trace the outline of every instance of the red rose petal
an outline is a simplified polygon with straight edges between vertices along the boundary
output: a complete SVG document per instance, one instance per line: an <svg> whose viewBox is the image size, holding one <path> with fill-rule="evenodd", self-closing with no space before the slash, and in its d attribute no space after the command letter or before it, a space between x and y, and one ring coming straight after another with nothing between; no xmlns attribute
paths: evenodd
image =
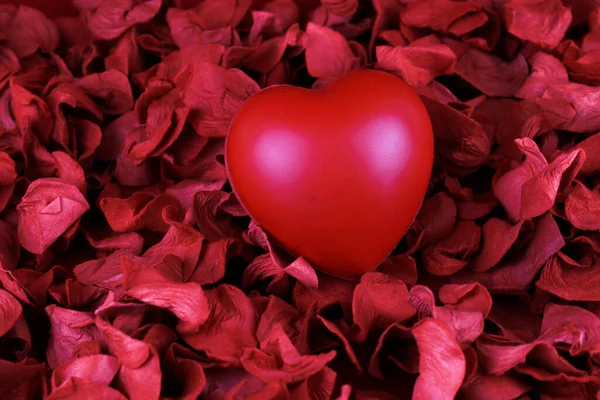
<svg viewBox="0 0 600 400"><path fill-rule="evenodd" d="M20 398L27 399L44 398L47 394L47 368L42 364L37 364L31 358L22 363L14 363L4 360L0 360L0 377L3 383L3 394L10 396L6 398Z"/></svg>
<svg viewBox="0 0 600 400"><path fill-rule="evenodd" d="M118 372L120 365L116 358L106 355L95 355L83 356L61 366L53 371L52 382L53 388L57 388L74 377L94 382L105 385L109 385Z"/></svg>
<svg viewBox="0 0 600 400"><path fill-rule="evenodd" d="M74 377L72 378L59 388L53 391L48 398L54 400L75 400L83 398L97 397L108 400L122 400L127 399L119 391L104 385L92 381L88 381Z"/></svg>
<svg viewBox="0 0 600 400"><path fill-rule="evenodd" d="M511 97L521 86L527 77L528 73L528 67L524 57L520 55L514 60L509 63L504 62L503 60L480 50L472 48L460 55L456 63L456 74L464 79L485 94L489 96L494 96Z"/></svg>
<svg viewBox="0 0 600 400"><path fill-rule="evenodd" d="M41 254L50 246L88 210L89 206L81 193L76 187L53 178L44 178L35 181L31 184L18 207L19 217L19 227L18 234L21 245L33 253Z"/></svg>
<svg viewBox="0 0 600 400"><path fill-rule="evenodd" d="M449 0L432 0L430 1L409 3L408 7L401 13L401 18L402 22L408 25L423 28L428 27L434 30L443 31L448 31L451 25L456 21L468 14L479 11L478 5L469 3L454 2Z"/></svg>
<svg viewBox="0 0 600 400"><path fill-rule="evenodd" d="M481 125L458 110L448 105L443 104L435 100L422 96L422 98L431 118L436 144L436 158L440 164L447 167L452 171L461 172L473 170L481 165L490 154L490 142Z"/></svg>
<svg viewBox="0 0 600 400"><path fill-rule="evenodd" d="M534 234L526 250L513 259L508 260L495 268L487 272L473 273L468 273L457 277L456 281L467 281L471 282L476 281L489 289L506 290L522 289L528 286L535 277L543 265L550 257L561 249L564 245L564 241L556 223L550 214L546 213L537 222Z"/></svg>
<svg viewBox="0 0 600 400"><path fill-rule="evenodd" d="M598 301L594 299L600 298L600 291L598 291L596 282L600 279L600 272L597 263L587 268L573 267L566 262L565 257L562 253L558 254L550 258L545 265L539 280L536 282L536 286L561 298L572 301Z"/></svg>
<svg viewBox="0 0 600 400"><path fill-rule="evenodd" d="M116 0L112 0L99 3L91 0L75 0L74 4L82 10L87 15L87 25L89 30L97 37L103 39L113 39L119 36L129 28L137 24L149 21L159 11L162 4L162 0L144 0L138 3L130 2L120 2Z"/></svg>
<svg viewBox="0 0 600 400"><path fill-rule="evenodd" d="M340 76L358 67L359 62L345 38L340 34L328 28L311 23L309 23L306 28L305 47L307 68L310 75L319 78L323 78Z"/></svg>
<svg viewBox="0 0 600 400"><path fill-rule="evenodd" d="M8 6L4 6L0 12L2 14L1 18L7 22L2 28L5 33L8 47L20 58L24 58L33 54L38 49L45 53L50 53L57 47L59 40L59 33L55 24L40 11L34 8L23 6L14 7Z"/></svg>
<svg viewBox="0 0 600 400"><path fill-rule="evenodd" d="M415 250L421 247L428 246L439 241L441 239L451 233L455 224L457 215L456 205L453 199L445 193L441 192L426 200L423 204L416 218L407 235L407 239L411 248Z"/></svg>
<svg viewBox="0 0 600 400"><path fill-rule="evenodd" d="M246 99L258 91L258 85L244 73L239 70L229 70L207 63L195 63L186 67L176 78L176 85L181 94L182 101L190 107L189 121L199 135L213 137L225 137L229 123L236 111Z"/></svg>
<svg viewBox="0 0 600 400"><path fill-rule="evenodd" d="M467 311L478 311L482 313L484 317L487 317L492 307L492 298L486 288L478 284L455 285L449 284L441 287L439 293L440 302L441 301L447 305L445 306L456 310Z"/></svg>
<svg viewBox="0 0 600 400"><path fill-rule="evenodd" d="M416 284L417 280L417 268L416 261L409 254L401 254L403 255L391 256L389 257L380 264L375 270L375 272L380 272L397 279L401 280L407 284L412 285Z"/></svg>
<svg viewBox="0 0 600 400"><path fill-rule="evenodd" d="M460 389L458 395L461 399L470 400L479 399L483 397L493 400L498 400L510 398L521 398L522 395L528 392L532 388L527 383L517 377L510 375L502 375L500 376L487 374L479 369L474 377Z"/></svg>
<svg viewBox="0 0 600 400"><path fill-rule="evenodd" d="M326 364L333 359L335 355L335 350L330 352L317 355L304 356L299 354L280 325L274 324L267 338L261 342L261 350L253 348L245 349L242 354L241 362L244 369L264 382L271 382L275 381L284 382L297 382L305 379L324 369Z"/></svg>
<svg viewBox="0 0 600 400"><path fill-rule="evenodd" d="M160 242L148 249L143 255L144 263L150 265L161 262L166 256L175 256L181 259L183 271L182 280L187 281L192 274L199 260L203 244L203 237L198 231L187 225L176 222L171 222L168 230Z"/></svg>
<svg viewBox="0 0 600 400"><path fill-rule="evenodd" d="M85 174L79 163L78 163L66 153L62 152L53 152L52 157L54 158L57 171L57 176L63 181L68 184L75 186L84 195L86 191Z"/></svg>
<svg viewBox="0 0 600 400"><path fill-rule="evenodd" d="M16 268L20 257L20 249L16 230L12 226L1 220L0 221L0 266L5 270L12 270Z"/></svg>
<svg viewBox="0 0 600 400"><path fill-rule="evenodd" d="M418 346L420 355L419 368L420 375L415 384L413 396L417 398L432 399L442 396L449 398L453 398L461 386L465 372L465 361L464 354L455 340L451 332L440 323L432 319L425 319L413 327L412 331Z"/></svg>
<svg viewBox="0 0 600 400"><path fill-rule="evenodd" d="M208 319L196 332L183 334L183 339L192 347L205 353L209 357L225 366L230 365L239 365L241 355L244 348L250 348L256 345L255 335L258 317L255 308L245 294L235 287L223 284L214 289L205 290L205 294L208 301L210 313Z"/></svg>
<svg viewBox="0 0 600 400"><path fill-rule="evenodd" d="M51 331L47 353L48 363L51 368L55 368L60 366L71 360L75 351L79 345L85 342L99 338L99 333L95 326L93 317L88 313L72 310L65 309L54 305L50 305L46 309L51 325Z"/></svg>
<svg viewBox="0 0 600 400"><path fill-rule="evenodd" d="M377 67L395 74L406 81L409 85L414 86L426 85L435 78L441 75L452 74L456 63L456 56L449 47L443 44L434 36L430 36L412 42L409 46L399 46L395 47L387 46L378 46L376 50L377 58Z"/></svg>
<svg viewBox="0 0 600 400"><path fill-rule="evenodd" d="M585 150L586 158L579 172L583 174L588 174L595 171L600 170L600 166L598 163L598 153L600 150L600 135L595 134L589 137L577 145L576 147Z"/></svg>
<svg viewBox="0 0 600 400"><path fill-rule="evenodd" d="M12 329L15 323L20 316L22 312L22 308L19 302L8 292L4 290L0 289L0 337L4 336L8 331Z"/></svg>
<svg viewBox="0 0 600 400"><path fill-rule="evenodd" d="M441 276L454 274L466 266L469 262L469 257L479 249L481 236L481 229L472 221L458 221L450 235L433 245L424 249L422 253L421 261L426 269L432 274Z"/></svg>
<svg viewBox="0 0 600 400"><path fill-rule="evenodd" d="M176 212L179 212L179 204L175 198L165 194L155 196L148 193L140 192L136 192L134 195L126 199L113 198L109 197L103 198L100 202L100 207L104 213L111 228L118 232L128 232L145 229L160 232L167 232L168 226L162 217L163 211L169 209Z"/></svg>
<svg viewBox="0 0 600 400"><path fill-rule="evenodd" d="M299 281L305 286L312 289L316 289L318 286L318 278L315 271L311 265L307 261L300 257L286 267L284 268L284 272L295 278Z"/></svg>
<svg viewBox="0 0 600 400"><path fill-rule="evenodd" d="M539 150L536 144L530 139L516 139L517 146L526 154L526 160L522 165L510 171L497 180L494 193L514 221L536 217L547 211L554 203L558 190L561 185L562 174L572 167L577 171L585 159L584 153L580 150L576 150L560 155L549 164Z"/></svg>
<svg viewBox="0 0 600 400"><path fill-rule="evenodd" d="M472 260L470 267L476 271L485 271L495 266L502 258L514 243L516 241L524 221L524 220L519 221L517 224L513 225L505 221L495 218L491 218L485 222L482 228L482 239L481 250Z"/></svg>
<svg viewBox="0 0 600 400"><path fill-rule="evenodd" d="M332 369L325 367L324 369L308 378L295 388L290 394L290 399L304 399L308 398L318 400L324 400L331 399L335 386L337 374Z"/></svg>
<svg viewBox="0 0 600 400"><path fill-rule="evenodd" d="M557 46L563 37L571 22L572 18L570 9L566 7L558 0L512 0L504 4L504 17L506 21L507 28L510 33L524 40L530 41L542 46L552 48Z"/></svg>
<svg viewBox="0 0 600 400"><path fill-rule="evenodd" d="M393 324L386 329L379 338L376 349L374 351L369 363L369 373L373 376L381 379L385 379L385 374L391 371L390 364L391 364L409 373L413 374L419 372L419 353L410 329L398 324Z"/></svg>
<svg viewBox="0 0 600 400"><path fill-rule="evenodd" d="M354 339L357 341L364 341L369 333L374 330L382 330L394 323L401 323L409 319L415 315L416 311L409 302L409 293L405 285L402 281L392 278L381 273L372 272L366 274L361 278L361 282L355 287L352 308L354 320L358 329Z"/></svg>
<svg viewBox="0 0 600 400"><path fill-rule="evenodd" d="M80 79L74 81L74 85L83 90L93 99L94 99L103 113L111 115L119 115L124 114L131 110L133 106L133 97L130 85L126 75L119 71L113 70L108 70L104 72L96 74L90 74Z"/></svg>
<svg viewBox="0 0 600 400"><path fill-rule="evenodd" d="M101 319L97 318L96 323L99 330L107 341L110 352L118 358L122 365L116 379L117 383L117 387L131 399L139 400L158 397L160 390L161 372L159 359L155 349L147 343L130 337Z"/></svg>
<svg viewBox="0 0 600 400"><path fill-rule="evenodd" d="M143 266L137 266L127 259L123 259L124 280L123 285L126 294L141 301L160 307L168 309L174 313L181 321L179 327L185 331L196 328L207 320L209 311L207 301L201 287L195 283L183 283L173 282L165 276L158 273L153 269Z"/></svg>
<svg viewBox="0 0 600 400"><path fill-rule="evenodd" d="M568 196L565 202L565 213L568 219L575 228L586 230L596 230L600 229L600 216L596 214L600 206L600 196L597 192L589 190L586 186L578 182L571 193Z"/></svg>
<svg viewBox="0 0 600 400"><path fill-rule="evenodd" d="M168 349L164 357L165 361L169 367L174 377L183 388L181 399L191 400L195 399L202 394L206 384L206 380L203 367L200 362L193 358L197 355L180 345L173 343Z"/></svg>

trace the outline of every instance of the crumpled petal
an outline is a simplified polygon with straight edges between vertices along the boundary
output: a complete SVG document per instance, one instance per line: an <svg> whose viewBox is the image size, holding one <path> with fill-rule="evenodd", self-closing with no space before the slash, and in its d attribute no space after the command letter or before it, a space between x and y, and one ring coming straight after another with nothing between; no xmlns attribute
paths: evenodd
<svg viewBox="0 0 600 400"><path fill-rule="evenodd" d="M358 67L361 61L354 54L351 47L342 35L328 28L309 22L306 29L305 45L306 61L308 71L311 76L318 78L327 78L340 76Z"/></svg>
<svg viewBox="0 0 600 400"><path fill-rule="evenodd" d="M300 355L287 336L280 324L274 324L268 337L261 342L261 349L251 348L245 349L242 354L241 362L244 369L264 382L274 381L278 381L286 383L301 381L311 376L325 368L326 364L334 358L336 353L333 351L317 355Z"/></svg>
<svg viewBox="0 0 600 400"><path fill-rule="evenodd" d="M506 260L491 270L484 272L470 272L460 273L453 277L454 282L458 283L477 282L489 289L504 290L524 289L530 285L546 261L563 247L565 243L558 226L550 213L546 213L537 220L534 233L528 245L518 256Z"/></svg>
<svg viewBox="0 0 600 400"><path fill-rule="evenodd" d="M21 316L22 312L22 307L18 300L14 297L8 292L4 290L0 289L0 337L4 336L8 331L12 329L17 320Z"/></svg>
<svg viewBox="0 0 600 400"><path fill-rule="evenodd" d="M2 21L7 20L0 29L0 31L5 38L7 45L15 54L19 58L24 58L29 56L39 50L47 54L53 52L58 45L59 39L59 33L55 24L40 11L34 8L23 6L4 6L0 11Z"/></svg>
<svg viewBox="0 0 600 400"><path fill-rule="evenodd" d="M193 63L186 67L176 78L176 85L181 94L182 101L191 108L188 120L199 135L213 137L225 137L230 121L237 110L246 99L258 91L258 84L241 71L234 69L228 70L209 63Z"/></svg>
<svg viewBox="0 0 600 400"><path fill-rule="evenodd" d="M579 182L577 182L575 187L572 192L568 195L565 201L565 213L568 219L574 227L584 230L596 230L600 229L600 216L597 211L600 209L600 195L595 191L589 190L586 186Z"/></svg>
<svg viewBox="0 0 600 400"><path fill-rule="evenodd" d="M27 359L24 363L14 363L2 359L0 362L0 378L3 383L3 394L10 394L10 398L21 398L28 399L43 398L47 396L47 366L40 364L31 359Z"/></svg>
<svg viewBox="0 0 600 400"><path fill-rule="evenodd" d="M421 254L421 261L426 270L435 275L450 275L455 273L467 266L472 255L480 249L481 229L471 220L461 221L457 222L452 232L446 237L435 244L424 249Z"/></svg>
<svg viewBox="0 0 600 400"><path fill-rule="evenodd" d="M50 178L43 178L32 182L17 209L19 213L19 223L18 234L21 245L33 253L40 254L46 250L88 210L89 206L85 198L77 188L58 179Z"/></svg>
<svg viewBox="0 0 600 400"><path fill-rule="evenodd" d="M503 10L507 28L510 33L524 40L530 41L543 47L552 48L556 47L562 39L570 25L572 18L570 9L564 6L560 0L512 0L504 4Z"/></svg>
<svg viewBox="0 0 600 400"><path fill-rule="evenodd" d="M125 199L106 197L101 200L99 205L112 229L118 232L128 232L146 229L159 232L166 232L168 229L168 225L162 217L163 211L167 210L176 214L180 212L179 204L175 198L165 194L161 194L156 196L149 193L137 192L130 197Z"/></svg>
<svg viewBox="0 0 600 400"><path fill-rule="evenodd" d="M83 398L88 398L95 397L107 400L125 400L126 398L117 390L105 385L100 384L95 382L73 377L59 388L53 391L48 398L50 400L75 400Z"/></svg>
<svg viewBox="0 0 600 400"><path fill-rule="evenodd" d="M536 217L550 209L554 203L559 187L564 186L561 180L564 174L568 169L573 168L575 174L583 163L585 156L582 150L575 150L560 155L549 164L540 152L534 141L528 138L514 140L517 145L526 156L525 161L518 167L508 172L498 179L494 187L494 193L514 221Z"/></svg>
<svg viewBox="0 0 600 400"><path fill-rule="evenodd" d="M410 86L419 86L427 84L440 75L448 75L453 73L456 63L457 58L455 53L447 46L434 36L432 35L414 41L407 46L379 46L376 48L377 62L377 67L381 69L395 74L406 81Z"/></svg>
<svg viewBox="0 0 600 400"><path fill-rule="evenodd" d="M49 343L46 355L50 368L55 368L66 363L72 359L74 352L81 344L87 341L96 340L100 335L94 324L94 320L90 313L86 313L67 309L53 305L49 305L45 310L50 320L51 328Z"/></svg>
<svg viewBox="0 0 600 400"><path fill-rule="evenodd" d="M255 334L258 321L257 311L246 295L238 289L230 285L222 284L213 289L206 290L205 294L208 302L210 313L208 319L197 331L183 334L183 339L192 347L205 353L209 360L216 362L223 366L234 365L239 365L243 350L247 348L252 348L256 346Z"/></svg>
<svg viewBox="0 0 600 400"><path fill-rule="evenodd" d="M527 77L529 71L525 58L520 54L512 61L506 62L495 56L475 48L471 48L459 56L456 63L455 70L457 75L464 79L485 94L489 96L504 97L511 97L521 86Z"/></svg>
<svg viewBox="0 0 600 400"><path fill-rule="evenodd" d="M51 383L54 388L59 388L62 384L67 382L74 377L109 386L119 369L120 364L116 358L108 355L99 354L81 357L73 360L61 366L53 371Z"/></svg>
<svg viewBox="0 0 600 400"><path fill-rule="evenodd" d="M450 105L446 105L422 95L421 97L431 118L435 141L436 159L441 165L452 171L460 172L473 170L485 162L490 153L490 142L481 125L477 122Z"/></svg>
<svg viewBox="0 0 600 400"><path fill-rule="evenodd" d="M482 242L480 251L471 261L470 268L476 271L485 271L497 265L517 239L525 220L522 220L513 225L503 220L496 218L491 218L486 221L482 227Z"/></svg>
<svg viewBox="0 0 600 400"><path fill-rule="evenodd" d="M414 250L434 244L452 232L457 218L457 208L454 200L444 192L440 192L425 200L411 227L407 233L407 240L410 248Z"/></svg>
<svg viewBox="0 0 600 400"><path fill-rule="evenodd" d="M101 39L108 40L117 38L129 28L137 24L146 22L153 18L161 8L162 0L144 0L137 2L130 0L123 1L115 0L111 0L99 2L92 0L74 0L74 4L84 12L86 16L88 29L97 37Z"/></svg>
<svg viewBox="0 0 600 400"><path fill-rule="evenodd" d="M123 263L124 277L123 288L128 295L146 303L172 311L181 321L177 328L183 331L195 330L209 318L209 308L207 299L200 285L192 282L184 283L173 281L164 275L159 273L155 270L142 265L136 265L130 260L124 258Z"/></svg>
<svg viewBox="0 0 600 400"><path fill-rule="evenodd" d="M19 242L16 229L12 226L0 219L0 266L5 270L9 271L15 269L20 258L20 251Z"/></svg>
<svg viewBox="0 0 600 400"><path fill-rule="evenodd" d="M465 372L465 358L460 346L456 342L451 332L440 323L433 319L424 319L411 328L420 352L419 370L420 374L415 384L413 399L424 399L449 398L454 398L462 383Z"/></svg>
<svg viewBox="0 0 600 400"><path fill-rule="evenodd" d="M571 301L597 301L600 296L597 283L600 278L600 266L596 264L586 268L572 266L567 262L566 257L563 253L560 253L550 258L545 265L539 280L536 282L536 286L563 299Z"/></svg>
<svg viewBox="0 0 600 400"><path fill-rule="evenodd" d="M352 308L354 320L358 330L353 339L357 341L363 341L371 331L382 330L394 323L401 323L409 319L415 315L416 311L409 302L409 293L405 284L401 281L385 275L381 273L372 272L366 274L361 277L361 282L356 286L352 303Z"/></svg>

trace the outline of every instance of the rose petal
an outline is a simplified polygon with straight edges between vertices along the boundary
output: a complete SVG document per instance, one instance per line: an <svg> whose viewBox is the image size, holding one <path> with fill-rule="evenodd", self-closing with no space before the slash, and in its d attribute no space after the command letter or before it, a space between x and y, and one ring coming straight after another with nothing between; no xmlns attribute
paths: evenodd
<svg viewBox="0 0 600 400"><path fill-rule="evenodd" d="M552 48L557 46L563 37L571 22L572 17L570 9L566 7L558 0L512 0L504 4L504 15L508 31L512 34L524 40L527 40L542 46Z"/></svg>
<svg viewBox="0 0 600 400"><path fill-rule="evenodd" d="M33 253L40 254L47 249L89 209L89 205L81 193L76 187L53 178L43 178L35 181L29 187L17 209L19 213L19 222L18 235L22 246Z"/></svg>
<svg viewBox="0 0 600 400"><path fill-rule="evenodd" d="M345 38L340 34L328 28L309 22L306 29L305 47L307 68L310 75L317 78L338 77L358 67L358 61Z"/></svg>
<svg viewBox="0 0 600 400"><path fill-rule="evenodd" d="M205 353L209 359L224 365L239 365L239 360L244 348L251 348L256 346L255 334L258 320L258 315L253 305L244 293L230 285L222 284L213 289L206 290L205 294L208 301L210 312L208 319L196 332L183 334L183 339L192 347Z"/></svg>
<svg viewBox="0 0 600 400"><path fill-rule="evenodd" d="M413 394L415 398L432 399L442 397L447 398L454 398L462 383L465 372L465 358L460 346L456 342L451 332L440 323L433 319L424 319L415 325L412 329L420 354L419 369L420 375L416 382Z"/></svg>

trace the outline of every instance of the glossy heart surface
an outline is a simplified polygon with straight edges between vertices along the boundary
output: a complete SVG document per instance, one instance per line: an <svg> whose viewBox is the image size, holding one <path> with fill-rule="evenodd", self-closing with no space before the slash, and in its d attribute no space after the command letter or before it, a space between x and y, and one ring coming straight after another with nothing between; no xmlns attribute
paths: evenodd
<svg viewBox="0 0 600 400"><path fill-rule="evenodd" d="M339 277L354 278L372 270L390 254L412 223L425 196L432 168L434 148L432 129L428 113L416 93L403 81L388 73L372 70L361 70L352 72L336 80L323 89L311 90L293 86L274 86L259 92L242 105L231 124L226 143L226 163L232 188L249 215L285 249L296 256L302 256L320 270Z"/></svg>

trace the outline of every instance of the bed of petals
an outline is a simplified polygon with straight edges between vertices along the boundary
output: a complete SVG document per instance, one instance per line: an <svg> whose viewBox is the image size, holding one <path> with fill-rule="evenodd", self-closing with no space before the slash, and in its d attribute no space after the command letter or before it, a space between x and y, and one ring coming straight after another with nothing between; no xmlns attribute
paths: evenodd
<svg viewBox="0 0 600 400"><path fill-rule="evenodd" d="M73 0L80 16L49 19L35 8L0 5L0 399L364 399L596 399L600 384L600 138L600 12L594 0L171 0ZM224 140L231 117L247 98L268 85L291 84L317 88L356 68L378 68L401 77L419 92L432 118L436 142L436 160L428 195L416 220L393 254L380 267L353 283L316 272L306 260L285 254L247 215L231 193L223 163Z"/></svg>

